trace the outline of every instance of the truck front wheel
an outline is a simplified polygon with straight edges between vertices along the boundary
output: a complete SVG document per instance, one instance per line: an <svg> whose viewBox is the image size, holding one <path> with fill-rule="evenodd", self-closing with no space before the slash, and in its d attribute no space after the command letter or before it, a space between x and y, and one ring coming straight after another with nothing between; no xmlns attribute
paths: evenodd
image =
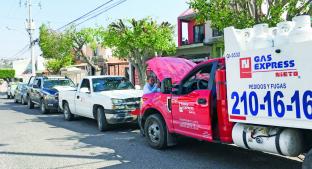
<svg viewBox="0 0 312 169"><path fill-rule="evenodd" d="M46 114L50 111L46 109L45 103L44 99L41 99L40 104L40 109L42 114Z"/></svg>
<svg viewBox="0 0 312 169"><path fill-rule="evenodd" d="M305 156L305 158L302 164L302 169L311 169L312 167L312 148Z"/></svg>
<svg viewBox="0 0 312 169"><path fill-rule="evenodd" d="M67 121L72 121L74 118L74 116L71 112L69 106L67 102L66 101L63 105L63 107L64 119Z"/></svg>
<svg viewBox="0 0 312 169"><path fill-rule="evenodd" d="M154 114L147 117L144 127L146 137L149 144L152 148L159 149L163 149L167 147L167 142L166 137L167 139L166 125L162 117L158 114Z"/></svg>
<svg viewBox="0 0 312 169"><path fill-rule="evenodd" d="M98 128L100 131L104 131L108 130L108 125L106 119L105 112L104 114L104 109L102 107L98 107L97 110L97 118Z"/></svg>
<svg viewBox="0 0 312 169"><path fill-rule="evenodd" d="M34 108L34 104L31 100L29 96L28 98L28 102L26 103L28 103L28 107L29 109L33 109Z"/></svg>

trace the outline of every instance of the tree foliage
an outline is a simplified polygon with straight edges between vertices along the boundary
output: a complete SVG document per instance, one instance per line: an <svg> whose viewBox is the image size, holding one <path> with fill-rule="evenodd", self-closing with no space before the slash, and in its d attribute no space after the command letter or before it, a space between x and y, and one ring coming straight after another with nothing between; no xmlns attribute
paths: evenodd
<svg viewBox="0 0 312 169"><path fill-rule="evenodd" d="M149 59L155 56L155 52L159 55L167 55L175 53L175 45L173 36L174 31L174 27L167 22L164 22L159 24L155 21L150 18L145 18L141 20L130 19L130 20L119 20L110 24L107 31L102 34L104 40L102 44L105 46L111 47L113 50L113 55L122 59L128 59L135 67L138 71L139 75L140 83L144 84L145 80L146 66L145 62Z"/></svg>
<svg viewBox="0 0 312 169"><path fill-rule="evenodd" d="M74 27L69 28L69 32L72 38L72 46L75 52L75 55L84 58L84 59L93 69L97 70L98 68L96 64L92 61L90 57L88 57L83 49L85 46L89 46L90 47L94 50L100 45L103 43L102 35L104 32L104 28L100 27L96 28L84 28L80 30L78 30Z"/></svg>
<svg viewBox="0 0 312 169"><path fill-rule="evenodd" d="M14 78L15 74L15 70L13 69L0 69L0 79L5 79Z"/></svg>
<svg viewBox="0 0 312 169"><path fill-rule="evenodd" d="M60 69L67 66L71 65L74 55L72 51L72 38L68 31L62 32L58 32L51 29L46 25L43 24L40 28L39 43L39 45L43 54L44 55L42 56L48 60L46 66L48 70L49 71L53 73L59 73Z"/></svg>
<svg viewBox="0 0 312 169"><path fill-rule="evenodd" d="M78 56L82 57L92 68L97 69L97 67L89 57L88 57L83 49L87 46L91 47L92 49L96 49L98 45L102 44L102 39L101 33L105 30L101 27L97 28L84 28L79 30L74 26L69 27L69 28L62 32L55 31L51 29L47 26L43 24L40 28L40 32L39 39L40 40L39 45L43 53L43 57L48 59L47 66L46 64L48 70L54 73L58 73L61 68L71 65L75 57Z"/></svg>
<svg viewBox="0 0 312 169"><path fill-rule="evenodd" d="M308 14L312 15L312 0L191 0L189 3L190 7L196 11L197 15L197 22L202 23L208 20L210 20L213 27L219 30L223 30L224 28L229 26L233 26L237 28L244 28L253 26L254 24L263 23L267 23L271 26L276 26L277 23L284 20L283 16L286 15L286 20L289 20L293 17L297 15Z"/></svg>

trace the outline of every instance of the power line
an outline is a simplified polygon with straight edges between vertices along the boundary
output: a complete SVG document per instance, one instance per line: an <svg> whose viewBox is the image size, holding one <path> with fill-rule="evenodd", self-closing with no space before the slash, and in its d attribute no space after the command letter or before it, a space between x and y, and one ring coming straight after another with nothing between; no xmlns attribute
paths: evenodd
<svg viewBox="0 0 312 169"><path fill-rule="evenodd" d="M20 50L9 58L13 58L18 57L20 56L27 52L30 48L29 49L30 45L31 44L28 44L26 45Z"/></svg>
<svg viewBox="0 0 312 169"><path fill-rule="evenodd" d="M79 17L72 21L57 29L58 30L60 30L78 21L81 19L85 18L86 17L92 13L103 7L108 4L112 2L113 1L115 0L110 0L102 4L94 9Z"/></svg>
<svg viewBox="0 0 312 169"><path fill-rule="evenodd" d="M111 9L127 1L128 0L121 0L119 1L107 8L102 10L102 11L96 14L81 22L75 25L77 26L85 22L98 16L104 13L105 12L106 12Z"/></svg>

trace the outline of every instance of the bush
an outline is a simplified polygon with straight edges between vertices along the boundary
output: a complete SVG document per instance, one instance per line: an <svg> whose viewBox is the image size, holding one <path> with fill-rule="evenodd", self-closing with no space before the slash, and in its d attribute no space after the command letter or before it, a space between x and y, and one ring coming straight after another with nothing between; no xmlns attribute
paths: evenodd
<svg viewBox="0 0 312 169"><path fill-rule="evenodd" d="M15 70L13 69L0 69L0 79L3 79L14 78L15 74Z"/></svg>

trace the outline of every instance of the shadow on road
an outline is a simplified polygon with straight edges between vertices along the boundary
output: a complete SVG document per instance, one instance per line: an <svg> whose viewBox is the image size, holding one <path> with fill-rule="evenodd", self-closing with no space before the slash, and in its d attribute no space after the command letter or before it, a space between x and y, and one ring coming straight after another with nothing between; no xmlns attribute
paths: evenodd
<svg viewBox="0 0 312 169"><path fill-rule="evenodd" d="M32 116L25 122L45 123L54 128L62 128L78 133L74 136L58 138L51 137L50 140L77 140L83 144L74 148L78 151L83 148L98 147L108 148L114 150L114 153L105 153L91 157L92 158L110 160L119 160L120 164L104 168L188 168L231 169L297 169L301 168L301 162L286 158L256 151L245 150L234 146L204 142L186 138L179 139L179 145L161 151L150 148L146 143L145 138L141 137L136 127L127 125L118 125L106 132L98 132L95 120L85 118L81 118L70 122L64 121L62 114L55 113L44 115L40 114L39 110L30 110L25 106L11 102L13 101L7 101L2 105L0 105L0 110L13 110L17 113L23 113ZM79 156L51 154L28 154L30 155L63 157L82 158L91 158L88 156Z"/></svg>

